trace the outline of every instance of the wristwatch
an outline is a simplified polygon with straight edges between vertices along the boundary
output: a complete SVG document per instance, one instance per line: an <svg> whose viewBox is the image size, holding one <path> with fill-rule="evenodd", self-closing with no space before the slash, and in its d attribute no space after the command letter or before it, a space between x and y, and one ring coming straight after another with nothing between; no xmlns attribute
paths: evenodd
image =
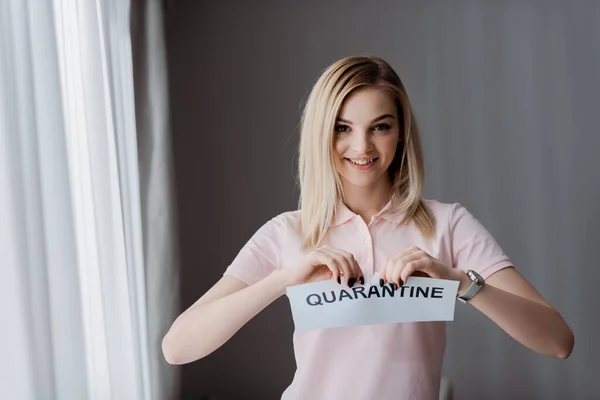
<svg viewBox="0 0 600 400"><path fill-rule="evenodd" d="M457 296L457 299L464 303L472 299L481 289L485 285L485 281L481 275L476 272L472 270L468 270L466 275L470 278L472 282L468 289L462 294Z"/></svg>

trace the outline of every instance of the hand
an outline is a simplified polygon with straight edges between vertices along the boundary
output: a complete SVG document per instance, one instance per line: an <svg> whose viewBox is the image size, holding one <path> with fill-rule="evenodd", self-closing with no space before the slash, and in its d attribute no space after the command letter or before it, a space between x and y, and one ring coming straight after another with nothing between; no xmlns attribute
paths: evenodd
<svg viewBox="0 0 600 400"><path fill-rule="evenodd" d="M463 292L469 286L470 280L464 272L446 265L434 258L418 247L414 246L404 249L398 252L386 260L379 272L380 282L381 287L388 282L395 284L399 287L403 286L410 276L425 276L440 279L455 280L460 282L459 289L460 294L463 287Z"/></svg>
<svg viewBox="0 0 600 400"><path fill-rule="evenodd" d="M324 245L314 250L310 253L298 265L282 270L286 275L286 280L289 286L329 279L335 279L339 284L343 275L347 286L352 287L357 280L364 285L364 275L353 255L345 251L332 247L328 245Z"/></svg>

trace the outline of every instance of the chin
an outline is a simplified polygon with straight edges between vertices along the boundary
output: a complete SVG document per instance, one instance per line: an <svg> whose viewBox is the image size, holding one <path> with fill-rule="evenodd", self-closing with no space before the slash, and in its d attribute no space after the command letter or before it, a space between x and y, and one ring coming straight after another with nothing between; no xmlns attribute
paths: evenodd
<svg viewBox="0 0 600 400"><path fill-rule="evenodd" d="M373 186L379 181L381 177L380 175L369 177L360 177L349 175L341 175L342 181L344 183L356 187L361 187L368 188Z"/></svg>
<svg viewBox="0 0 600 400"><path fill-rule="evenodd" d="M343 183L344 184L359 188L369 188L374 186L381 181L383 177L386 173L387 169L382 169L380 164L371 170L367 171L356 171L346 165L342 166L338 165L337 171Z"/></svg>
<svg viewBox="0 0 600 400"><path fill-rule="evenodd" d="M355 187L359 187L366 188L372 187L376 182L376 180L371 180L357 179L351 180L345 179L346 183Z"/></svg>

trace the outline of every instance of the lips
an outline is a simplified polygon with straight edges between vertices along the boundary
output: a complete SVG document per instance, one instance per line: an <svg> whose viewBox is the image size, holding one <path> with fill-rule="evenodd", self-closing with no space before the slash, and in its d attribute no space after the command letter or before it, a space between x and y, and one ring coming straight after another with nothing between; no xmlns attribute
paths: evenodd
<svg viewBox="0 0 600 400"><path fill-rule="evenodd" d="M352 167L360 171L364 171L368 170L375 165L378 159L378 157L373 157L375 158L367 159L361 159L357 160L355 158L354 160L347 158L343 159Z"/></svg>
<svg viewBox="0 0 600 400"><path fill-rule="evenodd" d="M379 158L377 157L372 157L374 158L366 159L355 159L345 158L345 160L346 160L352 163L352 164L361 166L368 165L374 162Z"/></svg>

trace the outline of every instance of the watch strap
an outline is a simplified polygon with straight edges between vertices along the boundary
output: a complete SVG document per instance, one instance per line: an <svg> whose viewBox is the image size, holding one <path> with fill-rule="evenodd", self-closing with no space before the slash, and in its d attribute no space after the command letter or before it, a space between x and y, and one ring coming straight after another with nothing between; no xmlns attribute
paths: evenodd
<svg viewBox="0 0 600 400"><path fill-rule="evenodd" d="M468 302L470 300L480 291L484 284L484 279L479 276L473 276L473 271L468 271L467 274L472 281L468 289L463 293L456 298L464 303Z"/></svg>

